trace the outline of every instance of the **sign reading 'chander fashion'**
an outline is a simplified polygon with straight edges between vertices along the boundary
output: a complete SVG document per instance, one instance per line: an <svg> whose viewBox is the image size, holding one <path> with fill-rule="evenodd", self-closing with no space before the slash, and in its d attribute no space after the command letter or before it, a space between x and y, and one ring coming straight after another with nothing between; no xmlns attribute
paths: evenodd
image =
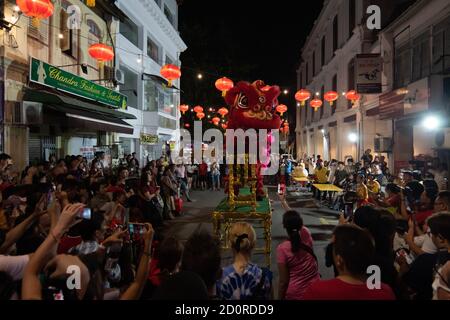
<svg viewBox="0 0 450 320"><path fill-rule="evenodd" d="M99 85L93 82L63 70L39 60L32 57L30 67L30 81L54 88L72 94L96 101L117 108L127 109L127 96Z"/></svg>

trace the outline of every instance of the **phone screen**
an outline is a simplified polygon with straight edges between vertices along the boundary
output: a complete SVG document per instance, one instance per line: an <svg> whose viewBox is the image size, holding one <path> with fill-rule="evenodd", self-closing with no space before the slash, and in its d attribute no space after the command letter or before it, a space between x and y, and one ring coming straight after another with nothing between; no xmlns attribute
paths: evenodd
<svg viewBox="0 0 450 320"><path fill-rule="evenodd" d="M84 208L82 214L82 218L86 220L90 220L91 218L91 209L89 208Z"/></svg>
<svg viewBox="0 0 450 320"><path fill-rule="evenodd" d="M351 220L353 217L353 204L345 204L344 215L345 218Z"/></svg>
<svg viewBox="0 0 450 320"><path fill-rule="evenodd" d="M134 223L130 223L129 226L129 231L131 240L138 240L142 239L145 232L145 226L144 224Z"/></svg>

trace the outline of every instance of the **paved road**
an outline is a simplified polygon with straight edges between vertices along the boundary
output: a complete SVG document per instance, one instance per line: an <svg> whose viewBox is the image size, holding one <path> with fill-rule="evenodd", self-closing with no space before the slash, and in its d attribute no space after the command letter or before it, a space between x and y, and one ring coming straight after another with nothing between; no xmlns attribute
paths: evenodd
<svg viewBox="0 0 450 320"><path fill-rule="evenodd" d="M276 192L276 188L269 187L269 196L272 201L273 214L272 217L272 244L271 269L274 274L274 292L277 293L278 281L278 273L276 261L276 246L287 238L282 225L282 215L288 207L299 211L303 218L305 226L309 228L312 234L314 241L314 250L319 260L320 270L323 279L328 279L333 277L332 270L325 267L324 258L324 249L330 238L332 231L337 223L337 213L326 209L319 209L307 194L288 193L284 202L282 202ZM191 203L184 202L184 213L182 216L167 222L165 232L166 236L173 236L182 241L186 241L192 233L198 230L205 230L209 232L213 231L211 213L217 205L225 196L223 191L191 191L191 197L195 201ZM265 256L262 254L254 254L252 261L261 265L265 265ZM231 260L231 252L223 252L223 266L229 264ZM257 230L258 238L262 237L261 232ZM260 247L263 243L260 238L258 245Z"/></svg>

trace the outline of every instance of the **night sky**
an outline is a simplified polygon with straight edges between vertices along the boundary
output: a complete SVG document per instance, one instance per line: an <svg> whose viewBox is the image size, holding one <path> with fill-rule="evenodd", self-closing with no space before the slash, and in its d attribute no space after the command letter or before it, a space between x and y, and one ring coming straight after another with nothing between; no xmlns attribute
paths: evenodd
<svg viewBox="0 0 450 320"><path fill-rule="evenodd" d="M236 82L241 80L252 81L260 79L271 85L277 84L283 89L290 89L289 100L281 96L280 101L290 106L295 105L294 96L296 88L296 72L299 62L301 49L323 5L323 0L295 1L290 0L270 1L241 0L217 1L183 0L179 8L179 31L188 48L181 56L183 77L182 82L182 103L210 106L224 103L214 86L215 80L225 75ZM203 80L199 81L195 76L200 72L204 75Z"/></svg>

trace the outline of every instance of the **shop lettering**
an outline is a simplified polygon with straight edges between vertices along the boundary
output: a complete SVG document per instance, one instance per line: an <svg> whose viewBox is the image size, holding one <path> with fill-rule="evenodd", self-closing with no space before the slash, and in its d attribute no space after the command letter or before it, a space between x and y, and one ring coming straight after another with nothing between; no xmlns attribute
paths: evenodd
<svg viewBox="0 0 450 320"><path fill-rule="evenodd" d="M75 77L66 77L61 74L61 70L58 69L53 67L48 68L50 72L49 77L56 80L67 84L73 86L78 86L78 82L73 78Z"/></svg>

